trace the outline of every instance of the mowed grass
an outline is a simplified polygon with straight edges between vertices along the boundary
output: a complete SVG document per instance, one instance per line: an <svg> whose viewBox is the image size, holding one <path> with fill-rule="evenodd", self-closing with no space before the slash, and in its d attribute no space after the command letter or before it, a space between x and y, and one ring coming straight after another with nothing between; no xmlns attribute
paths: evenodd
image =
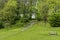
<svg viewBox="0 0 60 40"><path fill-rule="evenodd" d="M7 30L3 31L5 30L0 30L0 40L60 40L60 27L56 27L58 28L54 27L56 28L50 27L50 26L47 22L46 25L42 22L37 22L36 24L32 25L33 26L28 29L24 31L20 31L24 28L19 28L6 31ZM53 36L52 36L49 34L50 32L51 31L57 32L57 35Z"/></svg>

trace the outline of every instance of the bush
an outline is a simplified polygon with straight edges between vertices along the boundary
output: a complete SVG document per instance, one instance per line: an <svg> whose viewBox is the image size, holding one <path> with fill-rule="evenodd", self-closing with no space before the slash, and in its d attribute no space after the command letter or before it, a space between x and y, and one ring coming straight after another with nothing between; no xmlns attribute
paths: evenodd
<svg viewBox="0 0 60 40"><path fill-rule="evenodd" d="M3 23L0 19L0 29L3 28L4 28Z"/></svg>
<svg viewBox="0 0 60 40"><path fill-rule="evenodd" d="M60 16L57 12L56 14L54 14L49 18L49 22L52 27L60 27Z"/></svg>

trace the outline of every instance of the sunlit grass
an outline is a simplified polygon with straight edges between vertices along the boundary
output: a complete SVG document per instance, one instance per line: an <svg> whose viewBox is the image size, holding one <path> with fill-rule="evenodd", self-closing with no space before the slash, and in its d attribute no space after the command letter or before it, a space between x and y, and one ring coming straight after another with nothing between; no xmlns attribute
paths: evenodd
<svg viewBox="0 0 60 40"><path fill-rule="evenodd" d="M14 29L10 31L5 31L1 30L0 35L0 40L60 40L60 27L56 28L55 26L55 28L51 27L50 26L47 22L46 26L43 22L37 22L36 24L32 25L33 26L28 29L22 32L21 33L21 28L17 29L19 28L15 29ZM50 31L56 31L58 35L52 36L48 33L50 33Z"/></svg>

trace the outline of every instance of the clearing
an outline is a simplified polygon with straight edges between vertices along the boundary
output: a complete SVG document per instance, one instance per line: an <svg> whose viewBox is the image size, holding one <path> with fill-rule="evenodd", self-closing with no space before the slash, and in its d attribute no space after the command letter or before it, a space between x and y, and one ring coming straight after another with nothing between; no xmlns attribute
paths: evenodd
<svg viewBox="0 0 60 40"><path fill-rule="evenodd" d="M58 26L57 28L55 27L56 28L50 27L50 26L47 22L45 26L43 22L37 22L36 24L32 25L33 26L28 29L22 32L21 30L24 28L18 28L10 30L6 31L8 30L0 30L0 40L60 40L60 28ZM53 36L52 36L48 33L50 33L50 31L56 32L58 34Z"/></svg>

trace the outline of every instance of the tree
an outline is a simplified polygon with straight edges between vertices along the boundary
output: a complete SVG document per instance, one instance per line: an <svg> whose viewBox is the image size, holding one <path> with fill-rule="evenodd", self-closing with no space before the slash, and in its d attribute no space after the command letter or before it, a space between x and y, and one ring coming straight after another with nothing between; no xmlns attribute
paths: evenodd
<svg viewBox="0 0 60 40"><path fill-rule="evenodd" d="M2 14L1 18L2 17L3 24L5 27L5 24L10 26L11 24L15 23L16 13L17 5L17 1L15 0L9 0L5 5L3 9L1 10L0 14Z"/></svg>

